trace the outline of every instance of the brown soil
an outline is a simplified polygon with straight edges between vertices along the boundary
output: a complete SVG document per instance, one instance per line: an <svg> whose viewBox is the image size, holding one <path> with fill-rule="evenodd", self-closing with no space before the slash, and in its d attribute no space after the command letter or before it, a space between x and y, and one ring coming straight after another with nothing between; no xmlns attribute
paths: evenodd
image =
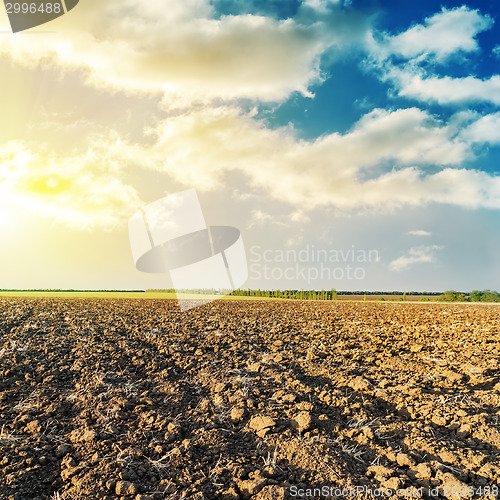
<svg viewBox="0 0 500 500"><path fill-rule="evenodd" d="M375 498L376 489L399 491L401 498L421 493L441 498L496 498L500 473L500 307L483 305L325 302L219 301L181 314L175 301L162 300L2 298L0 304L0 500L68 499L234 499L327 498L325 487L338 498Z"/></svg>

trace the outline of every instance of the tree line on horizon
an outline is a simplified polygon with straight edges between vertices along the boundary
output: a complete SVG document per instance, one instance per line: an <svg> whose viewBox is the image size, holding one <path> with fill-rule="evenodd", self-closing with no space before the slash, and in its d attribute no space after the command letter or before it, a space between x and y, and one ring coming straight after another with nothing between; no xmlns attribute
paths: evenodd
<svg viewBox="0 0 500 500"><path fill-rule="evenodd" d="M145 292L156 293L182 293L199 294L222 295L228 295L246 297L278 298L285 299L310 300L337 300L339 295L354 296L385 295L406 296L406 292L395 291L389 292L346 291L338 291L334 289L328 290L304 290L292 289L288 290L248 289L240 289L234 290L209 288L209 289L189 289L184 290L166 289L149 289ZM410 292L409 295L438 295L442 292Z"/></svg>
<svg viewBox="0 0 500 500"><path fill-rule="evenodd" d="M452 290L447 291L443 293L439 292L403 292L399 291L385 292L354 291L320 290L274 290L260 289L254 290L250 289L224 290L213 289L206 289L176 290L182 293L220 295L228 295L246 297L254 297L288 299L305 300L328 300L333 301L338 300L338 296L363 296L363 301L369 296L390 295L399 296L398 301L406 301L407 296L423 296L419 301L456 302L500 302L500 293L490 290L474 291L469 294ZM150 289L146 292L159 293L175 293L176 289ZM383 297L376 299L382 301L387 300ZM436 298L431 299L431 296Z"/></svg>
<svg viewBox="0 0 500 500"><path fill-rule="evenodd" d="M437 301L448 302L500 302L500 295L498 292L490 290L484 290L482 291L476 290L467 295L465 293L459 292L452 290L450 290L438 296Z"/></svg>
<svg viewBox="0 0 500 500"><path fill-rule="evenodd" d="M367 300L367 296L378 296L377 301L385 301L384 295L398 296L398 299L386 299L389 300L406 301L407 296L422 296L419 301L428 302L432 301L441 302L479 302L500 303L500 293L492 290L475 290L469 293L450 290L443 292L408 292L394 291L388 292L374 291L339 291L335 289L327 290L301 290L293 289L289 290L245 289L229 290L225 289L221 290L212 288L206 289L175 290L171 289L123 290L116 290L110 289L102 290L56 289L0 289L1 292L99 292L171 293L175 294L176 292L194 294L227 295L246 297L254 297L288 299L305 300L322 300L337 301L339 296L363 296L363 300Z"/></svg>

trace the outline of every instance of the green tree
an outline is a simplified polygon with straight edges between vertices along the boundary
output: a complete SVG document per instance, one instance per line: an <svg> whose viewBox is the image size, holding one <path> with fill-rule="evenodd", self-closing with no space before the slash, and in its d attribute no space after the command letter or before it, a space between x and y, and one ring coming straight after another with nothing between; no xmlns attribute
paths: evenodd
<svg viewBox="0 0 500 500"><path fill-rule="evenodd" d="M500 302L500 295L497 291L486 290L482 291L474 290L470 295L470 302Z"/></svg>
<svg viewBox="0 0 500 500"><path fill-rule="evenodd" d="M447 302L463 302L467 301L467 299L464 294L461 293L453 290L449 290L442 294L437 298L438 301Z"/></svg>

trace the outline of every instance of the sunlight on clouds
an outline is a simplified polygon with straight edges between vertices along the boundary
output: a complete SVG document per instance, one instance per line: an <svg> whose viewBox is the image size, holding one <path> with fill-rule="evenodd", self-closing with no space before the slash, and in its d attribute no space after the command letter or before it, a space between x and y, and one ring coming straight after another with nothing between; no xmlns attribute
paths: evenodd
<svg viewBox="0 0 500 500"><path fill-rule="evenodd" d="M25 189L34 193L37 194L56 195L62 193L71 189L71 180L56 176L39 175L41 176L35 176L27 180L24 186Z"/></svg>
<svg viewBox="0 0 500 500"><path fill-rule="evenodd" d="M310 141L298 140L292 128L267 129L264 123L244 115L233 108L205 109L164 120L154 131L156 142L143 156L157 158L157 169L167 174L178 182L204 190L222 189L227 172L238 171L247 176L252 186L277 200L308 209L331 206L348 210L355 210L374 207L380 210L389 210L398 206L423 204L433 202L472 207L500 207L500 178L471 170L447 168L431 175L413 165L458 165L472 157L469 143L458 138L455 127L448 127L436 121L427 113L414 108L392 111L376 110L366 115L346 134L333 134ZM370 179L362 180L367 172Z"/></svg>
<svg viewBox="0 0 500 500"><path fill-rule="evenodd" d="M362 117L354 126L352 131L344 136L334 135L340 147L348 146L349 154L354 155L355 161L359 166L375 164L384 159L392 159L404 164L416 163L423 164L451 165L460 163L468 156L467 145L453 139L453 130L435 119L427 112L414 107L409 109L388 110L376 109ZM347 156L343 160L344 164L349 160Z"/></svg>
<svg viewBox="0 0 500 500"><path fill-rule="evenodd" d="M306 0L287 2L195 0L82 0L74 11L33 32L10 35L5 10L0 9L0 30L4 30L0 47L2 125L0 129L0 234L10 242L4 249L4 274L13 287L56 286L162 288L139 276L130 260L126 220L139 209L173 192L196 187L207 209L207 220L214 218L247 232L246 244L259 243L265 247L310 245L385 249L385 256L362 287L432 287L439 290L470 253L469 240L487 249L481 255L491 255L459 273L464 282L474 283L477 275L488 284L496 264L496 227L500 205L500 178L496 163L500 138L500 76L495 74L500 52L492 33L494 8L489 6L491 16L468 7L432 9L430 4L390 12L385 2L352 2L348 0ZM444 246L455 249L433 269ZM379 20L388 31L376 30Z"/></svg>
<svg viewBox="0 0 500 500"><path fill-rule="evenodd" d="M452 117L447 124L438 120L429 112L415 107L404 109L375 109L364 115L345 133L330 133L309 141L299 139L292 126L276 128L237 107L235 98L281 101L295 91L311 96L310 85L322 79L321 57L333 49L342 52L353 42L363 46L370 21L352 15L337 2L318 0L304 2L293 19L279 21L270 17L247 15L217 17L209 0L190 0L168 8L159 0L143 4L135 0L85 1L77 14L54 21L54 33L40 38L33 45L32 38L6 36L0 52L20 66L52 66L72 71L101 89L158 93L164 118L146 129L145 143L135 144L113 132L89 138L89 148L60 155L49 153L51 145L16 142L1 146L0 157L5 182L0 188L5 201L76 227L110 227L124 220L141 203L136 190L125 181L127 168L152 170L165 176L165 184L172 181L202 190L223 190L232 171L248 179L249 189L307 211L320 207L334 207L346 211L391 210L399 206L444 203L474 208L481 207L500 208L500 177L457 167L474 158L473 145L494 143L498 120L496 115L482 117L477 113ZM499 75L486 79L429 76L420 63L446 60L454 54L477 52L476 35L492 26L491 18L464 7L440 12L398 35L372 33L365 47L370 53L370 68L406 96L428 102L453 103L479 99L500 104ZM398 67L397 58L411 59Z"/></svg>
<svg viewBox="0 0 500 500"><path fill-rule="evenodd" d="M32 152L25 144L10 142L0 148L0 213L20 211L43 216L60 222L71 227L82 229L90 229L94 227L111 228L122 222L124 218L134 211L139 204L138 195L132 187L124 184L112 171L112 166L101 156L98 164L91 148L80 156L64 157L55 158L45 154Z"/></svg>
<svg viewBox="0 0 500 500"><path fill-rule="evenodd" d="M88 0L79 5L78 16L69 16L53 21L54 35L41 38L37 44L33 44L31 38L6 36L0 51L22 65L53 64L69 69L82 69L90 83L100 87L139 92L166 92L174 98L180 96L186 102L217 98L231 99L245 97L267 100L282 100L295 90L308 95L308 86L321 79L319 63L321 54L340 38L347 36L345 30L340 36L327 30L319 22L304 26L291 19L279 21L267 17L247 15L215 17L209 1L195 0L185 3L173 3L167 10L163 2L155 1L145 4L136 0L111 0L105 3L95 0ZM346 21L345 16L338 21Z"/></svg>

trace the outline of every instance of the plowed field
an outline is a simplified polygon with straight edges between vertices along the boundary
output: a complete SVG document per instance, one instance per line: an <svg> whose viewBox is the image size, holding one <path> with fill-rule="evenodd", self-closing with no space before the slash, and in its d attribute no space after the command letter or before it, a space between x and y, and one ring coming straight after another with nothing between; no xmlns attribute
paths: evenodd
<svg viewBox="0 0 500 500"><path fill-rule="evenodd" d="M260 301L219 301L182 313L174 300L0 298L0 500L67 499L240 499L271 500L285 498L497 498L500 472L500 305Z"/></svg>

